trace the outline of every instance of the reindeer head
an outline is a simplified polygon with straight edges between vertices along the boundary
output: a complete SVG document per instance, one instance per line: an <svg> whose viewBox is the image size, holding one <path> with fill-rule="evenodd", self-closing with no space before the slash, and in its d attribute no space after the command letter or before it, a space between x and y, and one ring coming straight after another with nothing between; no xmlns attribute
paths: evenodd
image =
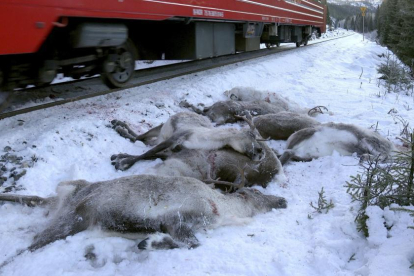
<svg viewBox="0 0 414 276"><path fill-rule="evenodd" d="M249 130L245 132L246 137L249 142L245 143L245 153L251 160L256 161L260 161L263 157L264 152L263 151L262 145L258 142L257 137L257 136L254 132Z"/></svg>
<svg viewBox="0 0 414 276"><path fill-rule="evenodd" d="M205 115L210 118L211 121L217 123L215 124L219 125L227 123L233 123L237 121L237 119L233 116L238 113L239 107L239 103L232 101L221 101L214 104L210 107L205 109L204 112Z"/></svg>
<svg viewBox="0 0 414 276"><path fill-rule="evenodd" d="M255 189L251 188L244 188L237 190L234 194L243 199L248 203L252 205L255 208L252 210L256 210L260 212L266 211L270 211L272 209L287 208L287 202L285 198L271 195L266 195Z"/></svg>
<svg viewBox="0 0 414 276"><path fill-rule="evenodd" d="M232 100L237 101L239 100L239 97L237 95L240 89L239 87L236 87L230 90L226 90L223 94L227 97Z"/></svg>
<svg viewBox="0 0 414 276"><path fill-rule="evenodd" d="M247 122L247 123L250 127L250 129L243 132L244 134L244 140L243 144L245 147L243 152L251 159L254 161L258 161L262 159L264 155L263 147L262 146L259 142L259 141L263 140L253 123L252 120L250 113L246 112L245 112L243 116L241 116L235 115L234 117L238 119L242 119Z"/></svg>

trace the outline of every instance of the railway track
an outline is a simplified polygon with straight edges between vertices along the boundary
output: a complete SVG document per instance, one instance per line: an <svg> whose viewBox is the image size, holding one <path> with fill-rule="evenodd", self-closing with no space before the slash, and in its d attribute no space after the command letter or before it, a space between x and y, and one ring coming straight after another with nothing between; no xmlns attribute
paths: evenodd
<svg viewBox="0 0 414 276"><path fill-rule="evenodd" d="M145 69L137 70L134 77L130 82L128 86L123 88L111 89L104 85L99 77L95 77L86 79L60 83L38 88L31 88L13 92L9 98L7 107L0 108L0 120L6 118L67 103L112 93L168 79L215 68L240 62L283 52L302 49L302 47L297 48L289 44L284 46L230 55L207 59L190 61ZM343 36L314 41L310 41L306 47L346 37L351 35ZM49 102L35 103L40 101L49 98Z"/></svg>

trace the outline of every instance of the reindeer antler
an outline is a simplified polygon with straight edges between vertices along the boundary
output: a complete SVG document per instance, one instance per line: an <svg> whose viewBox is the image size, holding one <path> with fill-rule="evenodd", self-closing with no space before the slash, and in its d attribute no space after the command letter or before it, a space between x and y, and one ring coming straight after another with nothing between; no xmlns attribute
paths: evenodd
<svg viewBox="0 0 414 276"><path fill-rule="evenodd" d="M264 141L268 141L271 139L263 139L261 135L255 126L253 122L253 121L252 117L250 113L246 111L246 112L243 113L246 115L242 116L238 115L234 115L236 118L244 120L250 127L251 131L256 135L256 141L262 142Z"/></svg>
<svg viewBox="0 0 414 276"><path fill-rule="evenodd" d="M244 115L243 116L239 115L234 115L235 119L236 118L244 120L250 127L252 132L256 130L256 128L253 122L251 114L248 112L244 112Z"/></svg>
<svg viewBox="0 0 414 276"><path fill-rule="evenodd" d="M260 138L255 140L259 142L264 142L272 140L270 138L264 139L265 138L261 139Z"/></svg>
<svg viewBox="0 0 414 276"><path fill-rule="evenodd" d="M232 182L218 180L221 178L219 178L215 180L211 178L210 170L208 170L207 175L207 179L203 182L209 183L223 185L229 186L233 188L240 189L244 187L245 187L246 178L245 177L244 173L244 169L239 169L241 168L235 167L240 171L241 177L241 183L239 184L232 183Z"/></svg>
<svg viewBox="0 0 414 276"><path fill-rule="evenodd" d="M325 112L328 112L329 111L327 107L323 106L316 106L312 108L308 111L308 115L311 116L313 115L311 114L318 113L324 114L323 110L325 110Z"/></svg>

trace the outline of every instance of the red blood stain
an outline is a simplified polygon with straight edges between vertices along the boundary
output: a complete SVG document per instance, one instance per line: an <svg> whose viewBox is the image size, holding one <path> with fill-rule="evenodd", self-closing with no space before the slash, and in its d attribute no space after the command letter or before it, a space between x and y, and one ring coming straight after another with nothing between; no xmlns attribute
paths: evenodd
<svg viewBox="0 0 414 276"><path fill-rule="evenodd" d="M218 216L220 215L219 213L216 205L214 201L213 203L213 201L209 199L210 200L208 200L212 208L212 212Z"/></svg>

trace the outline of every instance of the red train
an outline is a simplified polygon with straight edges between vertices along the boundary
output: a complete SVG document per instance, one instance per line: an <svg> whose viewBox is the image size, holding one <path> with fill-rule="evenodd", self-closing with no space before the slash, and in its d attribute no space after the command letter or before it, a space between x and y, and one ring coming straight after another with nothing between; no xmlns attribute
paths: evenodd
<svg viewBox="0 0 414 276"><path fill-rule="evenodd" d="M261 43L267 43L267 46L290 42L296 43L298 47L302 44L306 45L312 32L325 33L326 23L326 0L58 0L0 0L0 84L3 91L30 84L43 85L50 83L58 73L75 78L100 73L107 84L114 87L121 87L126 85L134 72L135 60L178 59L199 59L259 49Z"/></svg>

